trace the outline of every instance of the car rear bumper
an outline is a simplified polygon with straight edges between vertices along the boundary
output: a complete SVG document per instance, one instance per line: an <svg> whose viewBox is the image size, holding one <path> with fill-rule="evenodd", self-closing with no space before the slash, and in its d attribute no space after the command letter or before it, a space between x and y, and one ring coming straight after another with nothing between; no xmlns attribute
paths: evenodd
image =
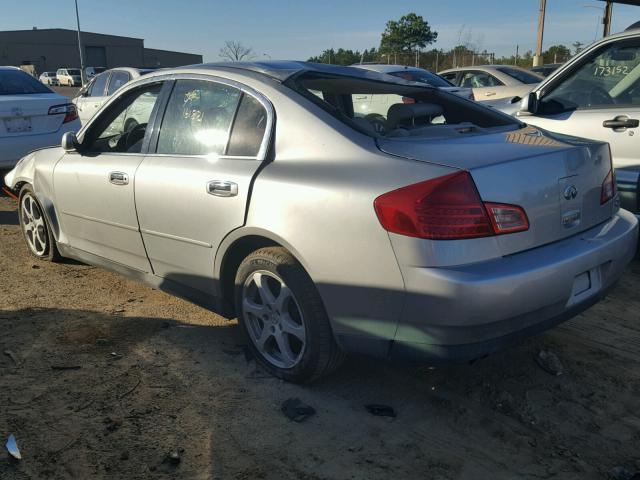
<svg viewBox="0 0 640 480"><path fill-rule="evenodd" d="M576 315L597 302L618 279L635 254L638 237L638 219L626 210L621 210L607 222L575 236L535 249L490 261L456 267L442 268L403 267L407 296L401 320L390 350L391 357L423 361L434 363L467 361L496 351L536 333L543 331Z"/></svg>
<svg viewBox="0 0 640 480"><path fill-rule="evenodd" d="M58 131L52 133L42 134L35 134L0 138L0 168L9 168L15 166L18 160L31 151L41 148L53 146L58 146L64 133L71 131L77 132L81 127L79 119L65 124L63 124Z"/></svg>

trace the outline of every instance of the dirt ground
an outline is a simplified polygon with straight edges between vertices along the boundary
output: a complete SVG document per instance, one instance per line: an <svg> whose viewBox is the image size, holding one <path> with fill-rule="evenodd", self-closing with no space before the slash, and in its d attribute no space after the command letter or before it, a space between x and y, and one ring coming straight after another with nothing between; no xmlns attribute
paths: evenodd
<svg viewBox="0 0 640 480"><path fill-rule="evenodd" d="M569 323L507 351L469 365L430 369L388 364L366 358L352 358L332 377L309 386L290 385L265 375L246 359L234 323L165 294L94 267L74 263L48 264L31 259L24 247L13 202L2 196L0 203L0 433L2 448L9 433L14 433L24 459L13 461L3 449L0 453L0 479L95 478L279 479L609 479L614 468L624 467L627 473L640 471L640 261L634 263L609 298ZM281 412L282 401L295 396L316 409L316 414L301 424L290 421ZM556 352L564 367L564 375L552 376L538 366L533 357L542 348ZM397 418L371 416L363 406L370 403L388 404L397 411ZM616 475L621 479L626 473L618 468Z"/></svg>

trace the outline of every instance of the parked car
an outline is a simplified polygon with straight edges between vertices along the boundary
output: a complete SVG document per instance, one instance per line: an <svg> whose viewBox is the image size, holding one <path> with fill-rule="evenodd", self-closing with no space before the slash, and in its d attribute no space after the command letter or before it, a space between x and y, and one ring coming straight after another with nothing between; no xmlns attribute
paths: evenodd
<svg viewBox="0 0 640 480"><path fill-rule="evenodd" d="M19 159L31 151L36 149L55 145L59 145L63 133L80 130L80 125L74 105L69 103L65 97L55 93L32 76L15 67L0 67L0 168L13 167Z"/></svg>
<svg viewBox="0 0 640 480"><path fill-rule="evenodd" d="M556 63L552 64L546 64L544 65L531 67L529 70L540 75L543 77L547 77L556 70L563 65L560 63Z"/></svg>
<svg viewBox="0 0 640 480"><path fill-rule="evenodd" d="M57 73L53 71L49 71L51 72L44 72L40 75L39 80L42 83L46 85L54 86L58 86L59 82L57 78Z"/></svg>
<svg viewBox="0 0 640 480"><path fill-rule="evenodd" d="M96 75L105 71L107 67L85 67L85 77L89 80L96 76Z"/></svg>
<svg viewBox="0 0 640 480"><path fill-rule="evenodd" d="M60 86L82 86L82 82L81 73L80 69L70 68L61 68L57 70L56 75Z"/></svg>
<svg viewBox="0 0 640 480"><path fill-rule="evenodd" d="M506 113L518 115L521 120L552 131L589 138L609 143L616 172L617 182L623 208L640 215L640 28L604 38L582 51L533 90L529 96L492 105Z"/></svg>
<svg viewBox="0 0 640 480"><path fill-rule="evenodd" d="M457 87L447 80L437 74L421 68L400 65L378 64L368 64L354 64L353 67L355 67L387 74L404 79L408 81L414 81L432 86L458 95L466 99L474 100L473 92L471 88L465 88Z"/></svg>
<svg viewBox="0 0 640 480"><path fill-rule="evenodd" d="M86 85L79 91L77 96L72 101L77 107L80 118L83 124L91 118L109 98L114 92L134 78L135 79L154 70L151 69L142 69L123 67L107 70L98 74Z"/></svg>
<svg viewBox="0 0 640 480"><path fill-rule="evenodd" d="M617 280L635 253L639 219L618 207L607 143L546 133L508 116L428 86L356 68L295 62L233 63L184 67L156 72L127 83L78 134L66 133L60 146L28 154L4 179L19 199L19 219L30 252L44 261L67 257L112 269L237 319L257 360L273 374L290 381L306 381L328 373L338 365L345 351L431 362L465 361L477 358L572 317L597 302ZM391 105L383 131L353 112L354 97L361 94L406 96L414 102ZM149 117L130 132L119 127L144 96L156 99ZM431 124L434 115L446 118L443 123Z"/></svg>
<svg viewBox="0 0 640 480"><path fill-rule="evenodd" d="M509 65L491 65L487 66L481 66L463 67L445 70L438 74L455 85L461 87L472 88L476 101L493 100L506 97L523 96L533 89L544 78L540 75L518 67Z"/></svg>

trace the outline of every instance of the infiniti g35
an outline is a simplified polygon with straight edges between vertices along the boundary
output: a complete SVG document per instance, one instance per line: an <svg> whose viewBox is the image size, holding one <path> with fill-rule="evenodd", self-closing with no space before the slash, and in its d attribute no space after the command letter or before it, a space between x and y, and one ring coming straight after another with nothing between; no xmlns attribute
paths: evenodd
<svg viewBox="0 0 640 480"><path fill-rule="evenodd" d="M268 62L200 65L152 73L123 86L77 134L65 134L60 147L41 150L24 157L5 181L19 199L19 217L28 249L43 261L69 257L111 269L183 297L230 317L236 316L258 361L275 375L291 381L311 380L333 370L347 351L435 363L475 359L574 316L597 301L619 277L634 254L637 240L637 218L618 207L608 144L548 133L521 123L515 119L438 89L360 69L293 62ZM393 95L412 100L392 105L374 124L353 110L355 96ZM127 128L127 114L137 110L136 126Z"/></svg>

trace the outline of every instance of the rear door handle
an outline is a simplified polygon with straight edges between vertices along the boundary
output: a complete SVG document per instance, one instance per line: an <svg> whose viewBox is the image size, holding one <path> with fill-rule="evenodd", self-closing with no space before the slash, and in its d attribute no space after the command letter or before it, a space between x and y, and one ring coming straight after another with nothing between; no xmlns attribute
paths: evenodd
<svg viewBox="0 0 640 480"><path fill-rule="evenodd" d="M218 180L214 180L207 183L207 192L212 195L223 197L230 197L238 195L238 185L234 182Z"/></svg>
<svg viewBox="0 0 640 480"><path fill-rule="evenodd" d="M496 95L496 92L487 92L486 91L485 96L491 96Z"/></svg>
<svg viewBox="0 0 640 480"><path fill-rule="evenodd" d="M116 185L126 185L129 183L129 179L128 174L127 174L123 172L119 172L115 171L117 172L110 172L109 175L109 182Z"/></svg>
<svg viewBox="0 0 640 480"><path fill-rule="evenodd" d="M618 116L613 119L603 121L602 126L606 128L617 129L636 128L640 125L640 121L637 119L632 119L628 117L623 115L624 116Z"/></svg>

